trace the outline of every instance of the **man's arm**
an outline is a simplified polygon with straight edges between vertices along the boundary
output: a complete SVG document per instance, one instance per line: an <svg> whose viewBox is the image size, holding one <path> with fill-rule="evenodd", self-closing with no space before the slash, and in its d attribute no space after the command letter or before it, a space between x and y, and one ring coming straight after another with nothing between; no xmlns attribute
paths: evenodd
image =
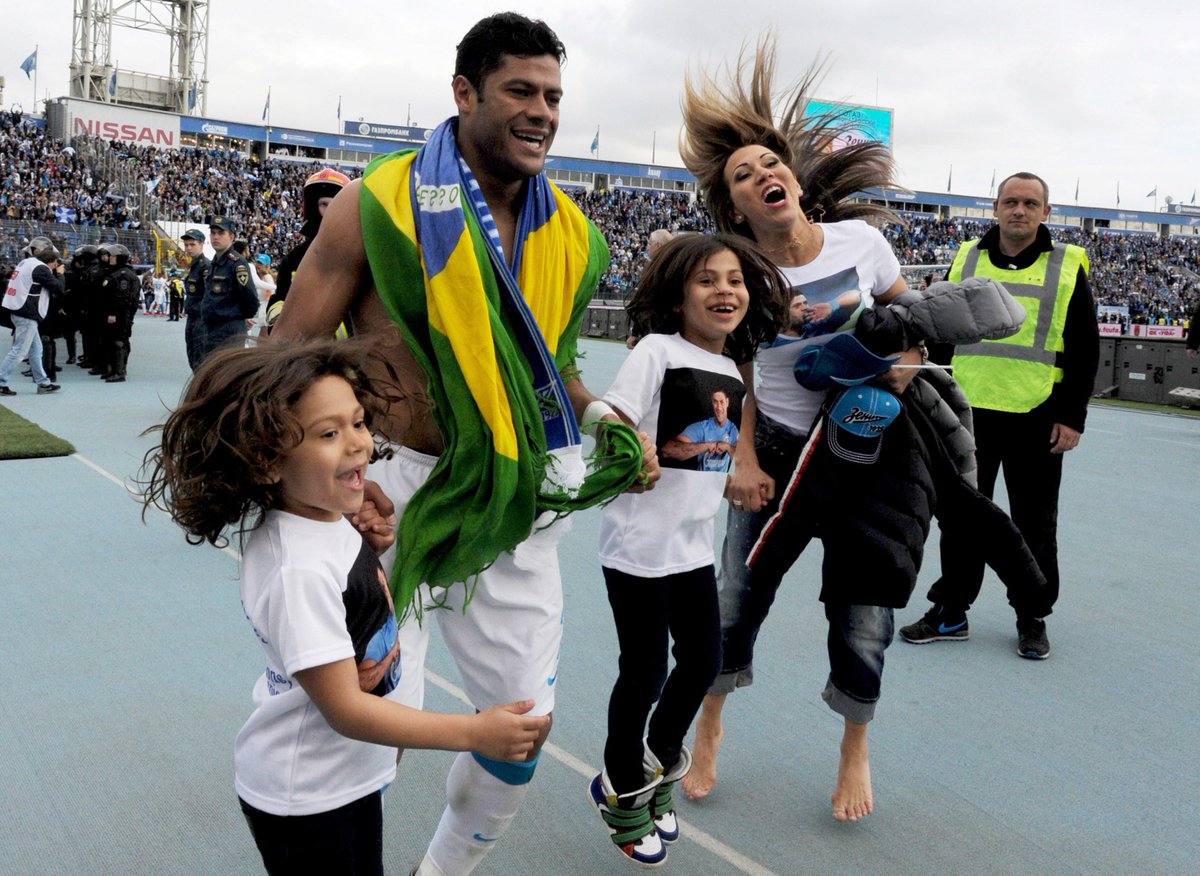
<svg viewBox="0 0 1200 876"><path fill-rule="evenodd" d="M318 233L295 274L285 307L272 333L273 338L289 339L332 335L353 303L371 288L371 276L363 239L360 215L361 180L355 180L343 189L329 205Z"/></svg>
<svg viewBox="0 0 1200 876"><path fill-rule="evenodd" d="M663 456L669 459L680 460L687 460L715 448L718 442L696 442L682 432L681 434L665 442L661 448Z"/></svg>
<svg viewBox="0 0 1200 876"><path fill-rule="evenodd" d="M1060 359L1063 371L1063 380L1055 386L1050 401L1054 424L1049 439L1052 453L1062 453L1075 449L1083 432L1088 403L1094 384L1099 354L1099 340L1095 306L1085 271L1080 267L1066 316L1063 338L1064 351Z"/></svg>
<svg viewBox="0 0 1200 876"><path fill-rule="evenodd" d="M1187 338L1186 343L1187 355L1194 360L1200 353L1200 301L1190 318Z"/></svg>

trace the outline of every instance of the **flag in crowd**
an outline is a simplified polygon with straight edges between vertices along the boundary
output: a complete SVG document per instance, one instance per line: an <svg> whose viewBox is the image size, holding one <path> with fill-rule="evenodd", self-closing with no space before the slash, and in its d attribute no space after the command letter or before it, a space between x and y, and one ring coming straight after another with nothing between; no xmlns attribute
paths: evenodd
<svg viewBox="0 0 1200 876"><path fill-rule="evenodd" d="M55 222L62 224L75 224L77 220L77 210L63 206L57 206L55 209Z"/></svg>
<svg viewBox="0 0 1200 876"><path fill-rule="evenodd" d="M37 61L38 49L37 48L21 63L20 67L26 74L27 78L30 78L32 73L37 67Z"/></svg>

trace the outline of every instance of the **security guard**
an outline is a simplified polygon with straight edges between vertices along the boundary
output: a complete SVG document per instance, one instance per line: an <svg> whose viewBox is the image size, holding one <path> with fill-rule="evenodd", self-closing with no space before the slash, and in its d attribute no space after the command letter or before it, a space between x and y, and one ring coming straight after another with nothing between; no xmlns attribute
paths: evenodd
<svg viewBox="0 0 1200 876"><path fill-rule="evenodd" d="M1030 172L1012 174L1001 183L993 208L998 223L981 238L963 243L948 274L953 282L975 275L1000 280L1028 313L1021 331L1011 338L958 347L953 358L954 374L971 404L977 448L978 488L991 498L999 471L1003 469L1011 514L1046 578L1050 606L1057 600L1059 585L1056 532L1063 454L1075 448L1081 437L1096 370L1099 348L1095 306L1087 281L1088 258L1082 247L1055 242L1045 224L1052 210L1045 181ZM942 525L942 574L928 593L934 605L924 618L900 630L901 638L912 643L968 639L966 611L980 591L984 564L968 556L975 534ZM1050 651L1044 618L1017 616L1018 655L1031 659L1045 659Z"/></svg>
<svg viewBox="0 0 1200 876"><path fill-rule="evenodd" d="M129 263L131 254L123 244L106 244L100 248L102 254L107 254L110 269L102 282L100 300L106 357L103 377L107 383L126 382L132 324L140 302L141 281Z"/></svg>
<svg viewBox="0 0 1200 876"><path fill-rule="evenodd" d="M253 270L248 261L232 248L237 225L225 216L216 216L210 222L209 235L216 256L211 263L204 295L199 307L204 336L201 346L200 360L234 336L244 336L247 330L247 321L253 318L258 311L259 299L252 275Z"/></svg>
<svg viewBox="0 0 1200 876"><path fill-rule="evenodd" d="M65 364L86 364L87 340L88 331L86 325L91 299L94 295L94 288L89 277L92 266L98 262L98 251L96 245L87 244L79 246L75 251L65 277L65 307L66 315L63 325L63 333L66 343L68 357ZM77 350L75 335L77 331L82 335L83 349Z"/></svg>
<svg viewBox="0 0 1200 876"><path fill-rule="evenodd" d="M103 374L107 354L104 347L103 332L104 319L101 310L100 299L102 284L108 273L108 254L98 246L90 246L92 253L83 266L83 279L80 300L80 328L83 344L84 356L76 363L89 369L88 374Z"/></svg>
<svg viewBox="0 0 1200 876"><path fill-rule="evenodd" d="M205 293L211 261L204 253L203 247L207 238L203 232L197 229L188 229L181 236L185 252L191 259L188 271L184 279L184 311L187 318L185 328L185 342L189 365L194 371L201 358L203 331L200 313L200 305Z"/></svg>

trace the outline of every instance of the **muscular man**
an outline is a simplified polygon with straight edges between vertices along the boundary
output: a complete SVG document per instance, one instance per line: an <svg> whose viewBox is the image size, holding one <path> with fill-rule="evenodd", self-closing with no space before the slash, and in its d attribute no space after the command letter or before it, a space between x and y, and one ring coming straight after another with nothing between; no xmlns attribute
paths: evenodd
<svg viewBox="0 0 1200 876"><path fill-rule="evenodd" d="M1058 597L1057 518L1063 455L1076 447L1082 434L1099 355L1098 329L1087 277L1089 261L1083 248L1054 242L1044 223L1051 211L1046 182L1034 174L1021 171L1003 180L993 206L997 224L982 237L962 244L947 276L953 283L974 275L997 279L1024 305L1028 315L1021 332L1010 338L957 348L953 359L954 375L971 403L977 447L978 489L990 498L1002 467L1012 516L1046 577L1051 606ZM975 534L942 524L942 574L927 594L934 605L922 619L900 629L901 638L912 643L967 640L969 632L966 612L980 591L984 562L970 555ZM1018 655L1031 659L1048 658L1049 646L1044 618L1017 614Z"/></svg>
<svg viewBox="0 0 1200 876"><path fill-rule="evenodd" d="M438 604L453 608L433 612L475 707L533 698L532 714L549 714L553 708L563 605L556 544L562 528L552 525L554 482L579 464L576 421L616 420L582 383L574 363L579 326L609 257L600 232L547 180L543 168L558 125L563 45L544 23L505 12L477 22L459 45L452 88L458 114L437 128L420 152L402 152L376 160L330 204L318 235L305 256L272 337L285 339L332 333L344 318L354 332L377 339L384 361L377 371L402 397L376 429L390 447L371 472L401 515L391 580L399 611L412 609L401 631L403 701L419 708L423 697L423 664L432 622L416 623L422 611ZM525 796L537 757L536 751L525 763L498 762L467 753L455 759L447 781L448 805L418 872L422 876L469 874L507 828ZM646 437L626 460L627 478L603 495L611 495L636 477L645 485L659 476L653 449Z"/></svg>

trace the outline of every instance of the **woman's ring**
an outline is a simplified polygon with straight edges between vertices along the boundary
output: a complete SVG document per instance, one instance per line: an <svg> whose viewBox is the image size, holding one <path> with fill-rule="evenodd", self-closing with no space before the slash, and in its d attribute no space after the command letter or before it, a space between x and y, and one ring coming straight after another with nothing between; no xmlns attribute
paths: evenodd
<svg viewBox="0 0 1200 876"><path fill-rule="evenodd" d="M739 500L731 500L732 507L739 508L743 507L743 502Z"/></svg>

